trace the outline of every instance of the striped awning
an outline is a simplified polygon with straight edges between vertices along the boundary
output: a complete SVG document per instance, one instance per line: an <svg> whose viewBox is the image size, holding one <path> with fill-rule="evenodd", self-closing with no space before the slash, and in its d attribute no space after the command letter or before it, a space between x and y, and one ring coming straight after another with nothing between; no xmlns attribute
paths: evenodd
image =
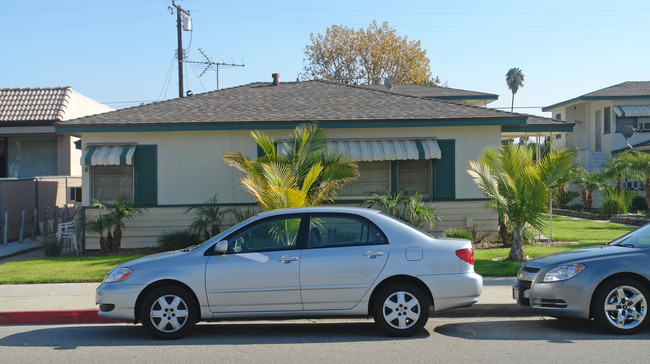
<svg viewBox="0 0 650 364"><path fill-rule="evenodd" d="M646 117L650 116L650 105L629 105L627 106L615 106L614 111L618 117Z"/></svg>
<svg viewBox="0 0 650 364"><path fill-rule="evenodd" d="M328 150L336 150L356 161L382 161L405 160L432 159L441 159L441 152L436 139L353 139L327 140L327 146ZM287 142L278 142L278 148L281 153L286 146Z"/></svg>
<svg viewBox="0 0 650 364"><path fill-rule="evenodd" d="M137 145L92 145L85 148L82 154L81 161L82 165L133 165L133 156Z"/></svg>

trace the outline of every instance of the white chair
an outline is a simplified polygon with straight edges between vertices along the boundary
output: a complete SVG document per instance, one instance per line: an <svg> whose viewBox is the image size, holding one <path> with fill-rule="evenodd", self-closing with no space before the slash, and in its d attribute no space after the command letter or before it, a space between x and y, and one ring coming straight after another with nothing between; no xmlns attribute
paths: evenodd
<svg viewBox="0 0 650 364"><path fill-rule="evenodd" d="M78 214L76 214L73 220L74 221L58 224L57 236L56 234L58 240L64 239L64 254L77 253L80 251L77 238L77 234L75 230L77 219Z"/></svg>

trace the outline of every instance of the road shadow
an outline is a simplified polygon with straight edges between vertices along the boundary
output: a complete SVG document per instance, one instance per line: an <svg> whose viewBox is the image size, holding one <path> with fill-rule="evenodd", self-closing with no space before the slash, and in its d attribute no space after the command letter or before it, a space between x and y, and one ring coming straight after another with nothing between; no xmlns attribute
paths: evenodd
<svg viewBox="0 0 650 364"><path fill-rule="evenodd" d="M186 345L239 345L272 344L329 343L356 342L373 342L427 339L431 334L426 329L414 336L407 338L386 337L370 322L336 323L228 323L199 323L186 338L168 341L152 339L141 325L74 325L65 325L36 329L11 335L0 339L0 347L8 346L29 347L51 347L59 350L74 349L78 347L103 346L163 346Z"/></svg>
<svg viewBox="0 0 650 364"><path fill-rule="evenodd" d="M636 340L646 340L650 338L650 330L645 330L635 335L616 335L608 333L601 329L593 320L561 319L543 317L536 320L481 321L445 324L437 326L434 330L435 333L447 336L475 340L512 340L516 341L537 340L543 340L554 343L570 343L585 340L606 340L610 341L635 339Z"/></svg>

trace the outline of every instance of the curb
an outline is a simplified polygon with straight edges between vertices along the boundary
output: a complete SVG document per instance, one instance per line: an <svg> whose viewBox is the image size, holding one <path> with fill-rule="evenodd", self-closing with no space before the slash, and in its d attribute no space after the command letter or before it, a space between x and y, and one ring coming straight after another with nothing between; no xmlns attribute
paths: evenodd
<svg viewBox="0 0 650 364"><path fill-rule="evenodd" d="M47 324L64 324L87 323L113 323L128 322L125 320L109 319L98 317L98 310L53 310L51 311L27 311L5 312L0 312L0 325L24 325Z"/></svg>
<svg viewBox="0 0 650 364"><path fill-rule="evenodd" d="M458 318L477 317L525 317L540 316L540 314L528 309L520 307L515 303L510 303L506 304L476 304L469 307L444 310L433 314L434 317Z"/></svg>

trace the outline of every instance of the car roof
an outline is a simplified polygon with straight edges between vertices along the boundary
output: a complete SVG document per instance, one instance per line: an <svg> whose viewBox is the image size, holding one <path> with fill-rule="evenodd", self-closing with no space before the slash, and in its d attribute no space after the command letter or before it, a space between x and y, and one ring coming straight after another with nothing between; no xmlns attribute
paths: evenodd
<svg viewBox="0 0 650 364"><path fill-rule="evenodd" d="M372 216L380 213L380 211L374 209L357 207L339 206L316 206L310 207L291 208L274 210L263 212L258 215L259 217L280 215L285 214L316 213L349 213L366 216Z"/></svg>

